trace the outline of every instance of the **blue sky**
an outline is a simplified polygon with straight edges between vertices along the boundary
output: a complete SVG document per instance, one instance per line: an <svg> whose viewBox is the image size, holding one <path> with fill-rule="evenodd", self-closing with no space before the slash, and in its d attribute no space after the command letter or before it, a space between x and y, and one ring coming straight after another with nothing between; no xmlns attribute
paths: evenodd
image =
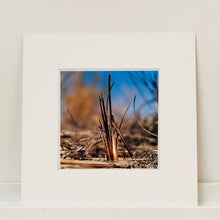
<svg viewBox="0 0 220 220"><path fill-rule="evenodd" d="M122 112L124 111L134 96L136 94L136 109L140 116L145 117L149 115L157 113L157 107L155 97L155 92L152 96L152 91L156 92L155 88L155 84L158 85L159 71L87 71L80 73L74 73L77 74L84 74L86 86L91 86L95 78L96 82L97 89L101 92L105 94L107 89L108 81L108 74L112 74L112 83L115 82L115 83L112 89L112 96L113 110L116 109ZM128 114L133 114L133 106L131 106ZM149 85L147 89L146 83Z"/></svg>

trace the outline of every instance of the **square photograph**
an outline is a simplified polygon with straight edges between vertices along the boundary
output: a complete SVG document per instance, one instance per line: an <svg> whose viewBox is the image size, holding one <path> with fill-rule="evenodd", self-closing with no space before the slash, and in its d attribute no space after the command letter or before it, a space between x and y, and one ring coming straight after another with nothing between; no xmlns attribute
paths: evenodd
<svg viewBox="0 0 220 220"><path fill-rule="evenodd" d="M158 169L158 94L159 71L143 70L145 71L60 71L60 144L59 148L60 166L61 169L113 169Z"/></svg>

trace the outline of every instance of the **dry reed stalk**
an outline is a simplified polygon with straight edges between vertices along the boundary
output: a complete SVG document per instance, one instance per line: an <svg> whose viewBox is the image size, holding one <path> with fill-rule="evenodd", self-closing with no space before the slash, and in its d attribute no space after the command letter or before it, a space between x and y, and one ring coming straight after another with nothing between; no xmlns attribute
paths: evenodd
<svg viewBox="0 0 220 220"><path fill-rule="evenodd" d="M100 127L101 131L105 131L102 133L104 133L103 137L105 142L106 148L107 158L108 160L112 160L113 156L112 155L111 143L109 127L108 118L106 112L105 104L104 103L104 99L102 95L102 93L100 97L99 96L100 101L101 117L101 123Z"/></svg>
<svg viewBox="0 0 220 220"><path fill-rule="evenodd" d="M111 137L110 135L112 147L112 152L113 158L111 158L115 161L118 160L118 150L116 142L116 138L113 126L114 120L113 114L112 113L111 96L111 74L109 74L108 83L109 103L109 115L110 113L109 117L110 121L109 123L110 131Z"/></svg>
<svg viewBox="0 0 220 220"><path fill-rule="evenodd" d="M99 133L101 137L106 148L106 152L107 160L112 161L117 161L118 159L118 140L119 136L124 145L123 152L124 150L124 156L125 158L125 154L124 147L128 152L131 157L133 155L132 154L129 149L128 145L127 145L123 136L120 130L120 128L123 122L125 116L134 98L132 100L125 112L121 121L119 129L117 126L114 120L114 116L112 111L111 90L114 84L114 81L112 85L111 82L111 74L109 74L108 79L108 92L106 104L105 106L105 102L102 93L99 97L101 116L99 120Z"/></svg>
<svg viewBox="0 0 220 220"><path fill-rule="evenodd" d="M114 167L117 168L121 168L125 167L129 165L129 162L122 161L112 162L101 161L87 160L77 160L61 159L61 168L95 168L110 168Z"/></svg>

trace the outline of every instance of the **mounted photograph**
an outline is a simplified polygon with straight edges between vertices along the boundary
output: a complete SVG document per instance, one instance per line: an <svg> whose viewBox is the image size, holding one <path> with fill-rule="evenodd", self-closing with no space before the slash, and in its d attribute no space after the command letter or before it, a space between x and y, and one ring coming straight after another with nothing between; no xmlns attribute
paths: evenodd
<svg viewBox="0 0 220 220"><path fill-rule="evenodd" d="M159 71L151 71L61 71L60 76L60 169L86 169L111 168L132 169L136 168L143 169L158 169L158 85Z"/></svg>
<svg viewBox="0 0 220 220"><path fill-rule="evenodd" d="M28 34L24 36L24 47L23 51L24 63L23 69L22 158L22 202L40 202L47 204L70 204L77 207L107 207L112 208L129 207L133 208L163 205L180 206L197 205L197 157L196 80L195 33L111 33L41 34Z"/></svg>

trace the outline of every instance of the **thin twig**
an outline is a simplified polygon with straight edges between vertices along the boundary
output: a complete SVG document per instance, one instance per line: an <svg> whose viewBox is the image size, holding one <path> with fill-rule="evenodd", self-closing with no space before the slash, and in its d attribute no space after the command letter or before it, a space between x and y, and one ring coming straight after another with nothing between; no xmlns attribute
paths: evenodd
<svg viewBox="0 0 220 220"><path fill-rule="evenodd" d="M83 155L83 156L87 156L87 154L91 148L102 142L103 141L98 141L90 145L86 151Z"/></svg>
<svg viewBox="0 0 220 220"><path fill-rule="evenodd" d="M124 146L127 150L131 157L133 156L131 155L133 155L129 149L128 145L127 145L123 136L121 132L117 126L115 122L113 122L113 126L114 126L121 139L124 144Z"/></svg>
<svg viewBox="0 0 220 220"><path fill-rule="evenodd" d="M135 95L129 104L126 110L127 111L125 111L120 123L119 128L120 129L122 125L124 119L128 110L129 110L130 106L135 98L136 95Z"/></svg>
<svg viewBox="0 0 220 220"><path fill-rule="evenodd" d="M78 123L71 112L68 106L69 105L66 105L67 109L67 111L69 114L71 118L72 122L72 123L77 125L77 127L80 127Z"/></svg>
<svg viewBox="0 0 220 220"><path fill-rule="evenodd" d="M106 155L108 160L110 160L111 159L110 154L108 147L108 142L107 144L106 138L104 138L100 129L98 127L98 131L102 140L104 145L106 148Z"/></svg>
<svg viewBox="0 0 220 220"><path fill-rule="evenodd" d="M108 107L109 95L109 91L107 95L106 106L107 112L108 114ZM115 82L113 82L110 88L110 92L111 91L113 86L114 86Z"/></svg>
<svg viewBox="0 0 220 220"><path fill-rule="evenodd" d="M109 74L109 80L108 84L109 82L108 86L109 90L108 90L109 104L110 118L110 125L112 121L112 112L111 97L111 74Z"/></svg>
<svg viewBox="0 0 220 220"><path fill-rule="evenodd" d="M138 119L138 118L135 111L135 104L136 96L135 96L133 104L134 110L134 114L137 121L140 127L147 133L153 136L157 137L159 136L151 132L145 128L143 126Z"/></svg>

